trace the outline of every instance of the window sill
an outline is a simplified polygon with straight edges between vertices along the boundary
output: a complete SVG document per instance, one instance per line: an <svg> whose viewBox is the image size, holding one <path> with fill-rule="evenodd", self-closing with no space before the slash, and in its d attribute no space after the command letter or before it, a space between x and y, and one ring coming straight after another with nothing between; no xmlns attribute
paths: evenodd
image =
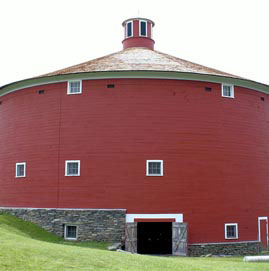
<svg viewBox="0 0 269 271"><path fill-rule="evenodd" d="M82 92L77 92L73 93L68 93L66 94L71 95L82 94Z"/></svg>
<svg viewBox="0 0 269 271"><path fill-rule="evenodd" d="M227 98L234 99L234 96L222 96L223 98Z"/></svg>

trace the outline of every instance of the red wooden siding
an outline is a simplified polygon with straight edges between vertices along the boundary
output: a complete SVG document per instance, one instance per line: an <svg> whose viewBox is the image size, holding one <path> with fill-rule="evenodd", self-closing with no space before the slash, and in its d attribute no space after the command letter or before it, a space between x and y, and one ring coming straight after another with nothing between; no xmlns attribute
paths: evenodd
<svg viewBox="0 0 269 271"><path fill-rule="evenodd" d="M269 204L268 200L269 188L268 176L269 146L269 101L267 95L235 86L235 99L221 98L221 84L187 81L136 79L103 80L83 81L83 93L79 95L66 95L67 82L28 88L1 97L0 114L0 206L27 207L100 208L126 208L128 213L183 213L184 221L188 223L189 239L190 243L227 241L224 237L224 223L238 223L239 237L237 241L258 240L257 216L268 216ZM164 177L146 177L146 160L164 160ZM65 177L65 160L81 160L81 177ZM27 162L27 178L15 178L15 162ZM108 89L106 84L115 84L115 89ZM212 87L212 92L205 91L204 87ZM36 92L41 89L45 90L44 95ZM265 97L265 101L261 101L260 96Z"/></svg>
<svg viewBox="0 0 269 271"><path fill-rule="evenodd" d="M265 220L260 220L260 238L262 246L263 249L267 249L267 221Z"/></svg>

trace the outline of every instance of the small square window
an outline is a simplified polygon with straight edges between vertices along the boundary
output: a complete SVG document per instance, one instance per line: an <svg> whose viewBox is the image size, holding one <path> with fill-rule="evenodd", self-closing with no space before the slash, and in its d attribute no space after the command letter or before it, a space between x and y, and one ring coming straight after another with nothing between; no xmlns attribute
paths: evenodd
<svg viewBox="0 0 269 271"><path fill-rule="evenodd" d="M147 160L146 167L146 175L149 176L163 176L163 160Z"/></svg>
<svg viewBox="0 0 269 271"><path fill-rule="evenodd" d="M26 177L26 162L21 162L23 163L16 163L16 178L22 177Z"/></svg>
<svg viewBox="0 0 269 271"><path fill-rule="evenodd" d="M233 85L223 84L222 85L222 97L234 98L234 87Z"/></svg>
<svg viewBox="0 0 269 271"><path fill-rule="evenodd" d="M78 81L68 81L68 87L67 94L81 94L82 92L82 81L80 80L76 80Z"/></svg>
<svg viewBox="0 0 269 271"><path fill-rule="evenodd" d="M80 161L78 160L70 160L65 162L65 176L80 176Z"/></svg>
<svg viewBox="0 0 269 271"><path fill-rule="evenodd" d="M145 21L140 21L140 36L147 36L147 22Z"/></svg>
<svg viewBox="0 0 269 271"><path fill-rule="evenodd" d="M129 22L127 22L126 25L126 37L129 38L127 37L132 37L133 35L133 22L131 21Z"/></svg>
<svg viewBox="0 0 269 271"><path fill-rule="evenodd" d="M236 223L228 223L230 224L225 224L225 239L238 239L238 224Z"/></svg>
<svg viewBox="0 0 269 271"><path fill-rule="evenodd" d="M73 225L65 225L64 232L64 238L68 240L77 240L78 232L78 227Z"/></svg>

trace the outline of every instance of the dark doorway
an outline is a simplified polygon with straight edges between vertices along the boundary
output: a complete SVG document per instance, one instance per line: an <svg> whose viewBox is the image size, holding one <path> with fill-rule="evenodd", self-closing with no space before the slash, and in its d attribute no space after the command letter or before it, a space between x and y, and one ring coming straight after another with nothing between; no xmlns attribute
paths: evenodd
<svg viewBox="0 0 269 271"><path fill-rule="evenodd" d="M172 254L172 222L138 222L137 229L137 252L141 254Z"/></svg>

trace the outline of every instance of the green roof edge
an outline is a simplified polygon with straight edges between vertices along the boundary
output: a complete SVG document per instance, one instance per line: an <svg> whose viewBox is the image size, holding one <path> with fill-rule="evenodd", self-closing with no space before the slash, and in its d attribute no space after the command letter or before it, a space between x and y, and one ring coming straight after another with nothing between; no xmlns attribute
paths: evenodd
<svg viewBox="0 0 269 271"><path fill-rule="evenodd" d="M264 84L253 81L246 79L214 75L194 73L179 72L163 71L98 71L94 72L87 72L67 74L51 76L41 77L37 77L23 80L15 82L5 85L0 88L0 96L29 87L53 83L62 82L74 79L90 80L107 79L134 78L159 79L182 80L188 80L208 82L217 83L228 83L237 86L245 87L254 90L260 91L265 93L269 93L269 85Z"/></svg>

